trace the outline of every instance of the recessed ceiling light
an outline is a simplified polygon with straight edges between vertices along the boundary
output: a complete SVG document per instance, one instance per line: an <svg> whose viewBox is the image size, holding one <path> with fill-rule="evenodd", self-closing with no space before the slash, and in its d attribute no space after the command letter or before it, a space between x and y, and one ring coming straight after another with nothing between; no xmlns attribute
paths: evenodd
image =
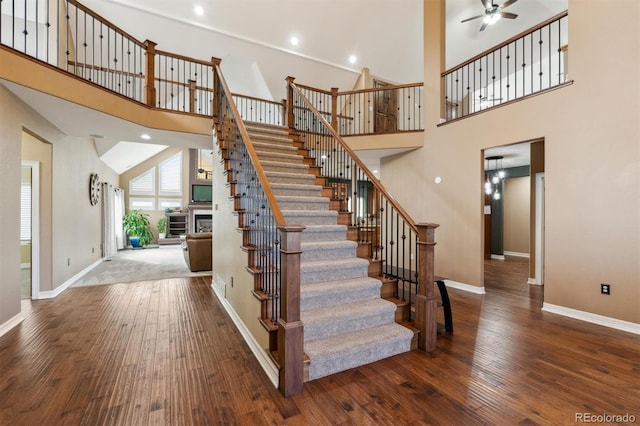
<svg viewBox="0 0 640 426"><path fill-rule="evenodd" d="M357 57L354 55L350 55L348 59L351 64L355 64L357 60Z"/></svg>
<svg viewBox="0 0 640 426"><path fill-rule="evenodd" d="M152 137L148 134L144 133L143 135L142 133L140 137L144 140L150 140L151 138Z"/></svg>
<svg viewBox="0 0 640 426"><path fill-rule="evenodd" d="M197 4L194 8L194 12L199 16L203 16L204 14L204 10L202 6L198 5Z"/></svg>
<svg viewBox="0 0 640 426"><path fill-rule="evenodd" d="M293 35L290 39L290 44L294 46L297 46L299 44L299 40L298 37L294 36Z"/></svg>

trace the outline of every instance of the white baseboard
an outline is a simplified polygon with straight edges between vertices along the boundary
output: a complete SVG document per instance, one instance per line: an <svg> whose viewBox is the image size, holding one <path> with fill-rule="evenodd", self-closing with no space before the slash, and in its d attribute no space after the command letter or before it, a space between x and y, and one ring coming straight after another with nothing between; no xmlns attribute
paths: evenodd
<svg viewBox="0 0 640 426"><path fill-rule="evenodd" d="M24 316L23 312L20 312L4 323L0 325L0 337L1 337L12 329L19 324L24 320Z"/></svg>
<svg viewBox="0 0 640 426"><path fill-rule="evenodd" d="M219 300L248 345L261 366L275 387L277 388L279 384L279 371L269 358L265 349L260 346L234 309L224 296L224 291L225 283L216 275L213 280L211 287Z"/></svg>
<svg viewBox="0 0 640 426"><path fill-rule="evenodd" d="M565 316L615 329L640 335L640 324L634 323L600 315L565 307L547 303L543 303L542 311Z"/></svg>
<svg viewBox="0 0 640 426"><path fill-rule="evenodd" d="M533 278L531 277L529 278L528 279L527 284L532 285L542 285L537 278Z"/></svg>
<svg viewBox="0 0 640 426"><path fill-rule="evenodd" d="M504 251L504 255L507 256L520 257L524 258L528 258L530 257L529 253L514 252L508 251Z"/></svg>
<svg viewBox="0 0 640 426"><path fill-rule="evenodd" d="M55 289L50 291L40 291L36 297L31 298L35 300L40 299L48 299L55 298L74 283L85 275L89 272L94 268L103 262L103 259L99 259L75 275L70 278L61 285Z"/></svg>
<svg viewBox="0 0 640 426"><path fill-rule="evenodd" d="M505 260L505 259L504 255L491 254L491 259L496 260Z"/></svg>
<svg viewBox="0 0 640 426"><path fill-rule="evenodd" d="M30 269L31 267L31 263L21 263L21 269Z"/></svg>
<svg viewBox="0 0 640 426"><path fill-rule="evenodd" d="M485 288L483 287L474 286L467 284L445 279L445 285L448 287L454 288L469 292L476 294L485 294Z"/></svg>

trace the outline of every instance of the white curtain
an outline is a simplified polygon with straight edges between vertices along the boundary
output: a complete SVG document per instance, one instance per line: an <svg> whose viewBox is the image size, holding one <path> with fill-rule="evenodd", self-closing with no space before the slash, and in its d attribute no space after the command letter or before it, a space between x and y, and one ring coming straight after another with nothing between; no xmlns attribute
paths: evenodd
<svg viewBox="0 0 640 426"><path fill-rule="evenodd" d="M124 191L107 183L102 183L102 196L103 236L103 257L107 258L116 254L118 249L124 248L124 235L122 222L122 218L124 214Z"/></svg>

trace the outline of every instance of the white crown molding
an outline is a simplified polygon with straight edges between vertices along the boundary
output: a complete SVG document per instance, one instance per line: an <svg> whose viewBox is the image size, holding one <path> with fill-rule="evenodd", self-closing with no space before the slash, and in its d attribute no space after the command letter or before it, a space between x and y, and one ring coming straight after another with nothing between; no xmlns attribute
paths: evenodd
<svg viewBox="0 0 640 426"><path fill-rule="evenodd" d="M0 337L1 337L23 321L24 319L24 315L22 311L16 315L8 320L4 323L0 325Z"/></svg>
<svg viewBox="0 0 640 426"><path fill-rule="evenodd" d="M56 297L78 280L89 272L94 268L103 262L103 259L99 259L87 267L70 278L61 285L55 289L50 291L40 291L38 295L34 295L33 300L41 299L50 299Z"/></svg>
<svg viewBox="0 0 640 426"><path fill-rule="evenodd" d="M445 284L447 287L459 289L465 291L476 294L486 294L484 287L480 287L467 284L445 279Z"/></svg>
<svg viewBox="0 0 640 426"><path fill-rule="evenodd" d="M279 384L279 372L277 368L269 358L265 349L261 347L234 309L224 296L225 283L217 273L214 278L211 286L216 296L224 308L250 348L252 352L274 386L277 388Z"/></svg>
<svg viewBox="0 0 640 426"><path fill-rule="evenodd" d="M621 320L592 313L547 303L543 303L542 311L569 317L580 320L631 333L640 335L640 324Z"/></svg>

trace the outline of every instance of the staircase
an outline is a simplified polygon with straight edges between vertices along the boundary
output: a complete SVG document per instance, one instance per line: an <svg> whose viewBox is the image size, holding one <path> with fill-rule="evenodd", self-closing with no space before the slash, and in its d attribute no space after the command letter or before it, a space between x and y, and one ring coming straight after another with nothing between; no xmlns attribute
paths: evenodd
<svg viewBox="0 0 640 426"><path fill-rule="evenodd" d="M347 239L348 220L329 197L333 190L325 187L325 178L318 176L300 143L290 139L287 128L246 123L246 128L287 224L304 225L300 271L300 314L304 329L304 351L308 358L305 373L305 382L411 350L414 331L395 322L404 315L396 315L397 304L381 298L382 281L371 276L380 275L370 265L370 260L358 258L358 242Z"/></svg>

